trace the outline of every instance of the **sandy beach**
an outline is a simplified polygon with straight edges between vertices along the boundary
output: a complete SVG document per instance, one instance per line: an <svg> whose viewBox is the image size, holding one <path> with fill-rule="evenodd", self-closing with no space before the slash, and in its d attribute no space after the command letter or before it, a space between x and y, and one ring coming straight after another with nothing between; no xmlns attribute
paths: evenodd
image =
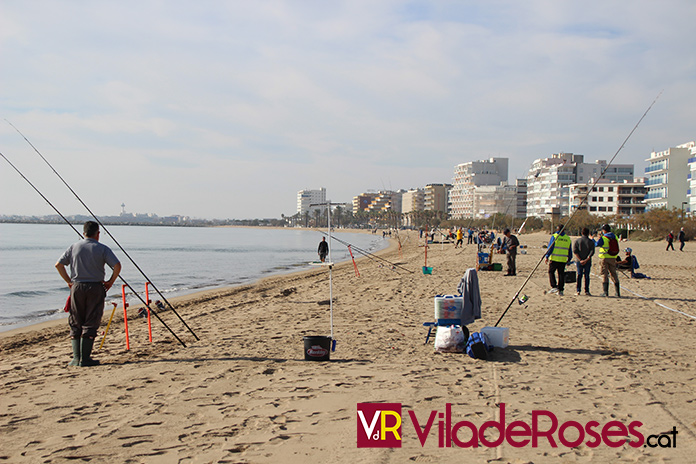
<svg viewBox="0 0 696 464"><path fill-rule="evenodd" d="M433 296L454 293L465 270L476 265L476 246L431 245L428 249L428 265L433 267L432 275L423 275L424 249L415 232L402 234L402 250L394 246L379 254L398 268L372 258L358 260L359 277L349 261L333 269L334 329L337 346L328 362L304 361L303 335L329 335L328 270L323 268L265 279L255 284L180 298L172 303L200 339L196 340L169 310L160 314L187 346L183 346L153 318L153 344L148 343L146 323L137 317L138 306L129 307L130 350L126 351L122 312L120 306L103 348L94 354L103 364L92 368L68 368L72 353L65 322L0 334L0 384L2 388L0 424L0 461L15 463L105 462L110 463L308 463L320 460L334 463L473 462L489 463L628 462L693 462L696 448L696 243L686 243L685 252L665 252L665 242L628 242L650 280L634 280L621 273L622 299L574 295L574 284L567 284L564 297L544 293L550 286L543 262L522 291L530 298L525 304L514 303L500 325L510 329L510 346L492 351L489 361L472 359L465 354L434 352L432 341L424 345L427 330L422 324L433 319ZM518 448L505 439L499 446L448 447L449 425L465 420L477 426L499 420L504 407L506 426L515 421L532 424L535 411L543 411L540 429L549 430L553 415L560 426L572 421L583 427L595 420L599 434L607 423L611 432L596 446L588 445L589 435L578 446L563 446L558 434ZM547 234L520 235L528 254L517 255L518 276L505 278L502 272L478 272L483 318L468 326L471 331L494 325L541 257ZM357 403L398 403L402 404L401 448L357 448ZM438 412L423 445L415 430L410 411L423 429L432 411ZM593 295L602 293L596 262L591 285ZM564 432L567 443L578 438L580 431L571 423ZM459 441L467 441L472 433L465 427L458 431ZM494 442L500 432L490 427L484 437ZM618 424L633 425L635 433L626 434ZM655 438L637 447L638 436ZM493 260L504 264L505 257L497 254ZM111 311L107 308L103 328Z"/></svg>

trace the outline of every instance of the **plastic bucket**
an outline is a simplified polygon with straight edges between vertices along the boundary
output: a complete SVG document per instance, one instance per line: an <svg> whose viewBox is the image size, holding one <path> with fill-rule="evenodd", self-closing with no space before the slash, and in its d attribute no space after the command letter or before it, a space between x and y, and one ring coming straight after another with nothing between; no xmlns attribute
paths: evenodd
<svg viewBox="0 0 696 464"><path fill-rule="evenodd" d="M327 336L303 336L304 345L305 360L316 361L325 361L330 360L330 355L332 338Z"/></svg>

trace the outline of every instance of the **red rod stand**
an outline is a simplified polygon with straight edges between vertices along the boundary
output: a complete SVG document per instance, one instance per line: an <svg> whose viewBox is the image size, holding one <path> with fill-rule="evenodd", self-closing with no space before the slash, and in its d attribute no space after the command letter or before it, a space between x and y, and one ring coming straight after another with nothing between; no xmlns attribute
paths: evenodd
<svg viewBox="0 0 696 464"><path fill-rule="evenodd" d="M122 285L122 296L124 312L124 323L125 329L126 349L128 350L130 349L129 342L128 322L127 321L127 309L128 305L126 301L126 295L125 293L126 285Z"/></svg>
<svg viewBox="0 0 696 464"><path fill-rule="evenodd" d="M352 252L351 246L349 245L348 244L348 249L351 256L354 267L355 272L356 276L360 277L360 274Z"/></svg>

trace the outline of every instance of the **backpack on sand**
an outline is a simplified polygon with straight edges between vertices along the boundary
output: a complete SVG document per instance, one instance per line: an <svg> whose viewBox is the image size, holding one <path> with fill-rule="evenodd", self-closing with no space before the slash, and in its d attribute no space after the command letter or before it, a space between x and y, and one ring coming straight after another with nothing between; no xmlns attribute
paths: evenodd
<svg viewBox="0 0 696 464"><path fill-rule="evenodd" d="M475 359L479 359L488 360L488 352L492 350L487 340L485 335L479 332L475 332L470 335L466 345L466 351L469 356Z"/></svg>

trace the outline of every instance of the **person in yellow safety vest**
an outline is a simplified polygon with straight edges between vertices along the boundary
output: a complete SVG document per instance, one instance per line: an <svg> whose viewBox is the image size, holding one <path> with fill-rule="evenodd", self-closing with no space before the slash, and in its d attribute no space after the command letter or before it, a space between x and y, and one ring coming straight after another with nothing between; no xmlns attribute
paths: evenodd
<svg viewBox="0 0 696 464"><path fill-rule="evenodd" d="M607 223L602 227L603 235L596 240L596 247L599 247L599 255L601 270L601 275L603 279L603 292L602 296L608 297L609 281L609 275L615 286L616 296L620 299L620 285L617 272L617 259L618 253L613 255L609 253L610 240L616 240L615 234L611 232L611 228Z"/></svg>
<svg viewBox="0 0 696 464"><path fill-rule="evenodd" d="M556 293L561 296L563 296L565 281L565 265L572 260L572 241L565 233L563 226L559 224L556 229L556 233L553 234L549 242L547 251L545 255L545 260L549 267L548 271L551 288L547 293ZM558 279L555 278L558 274Z"/></svg>

